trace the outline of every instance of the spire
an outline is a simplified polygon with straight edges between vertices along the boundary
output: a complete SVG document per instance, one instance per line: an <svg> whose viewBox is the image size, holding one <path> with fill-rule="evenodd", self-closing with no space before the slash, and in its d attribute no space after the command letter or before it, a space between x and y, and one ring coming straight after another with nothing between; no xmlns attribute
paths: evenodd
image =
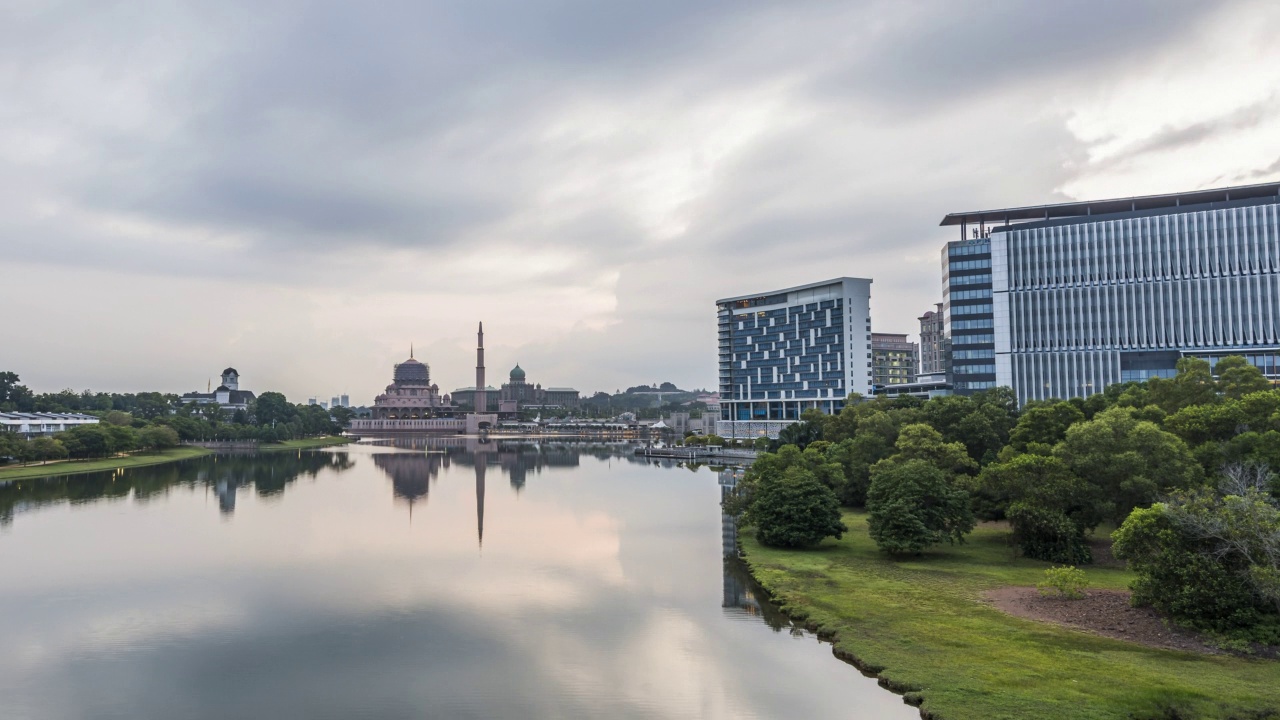
<svg viewBox="0 0 1280 720"><path fill-rule="evenodd" d="M413 359L414 357L414 352L413 345L411 342L411 346L410 359Z"/></svg>

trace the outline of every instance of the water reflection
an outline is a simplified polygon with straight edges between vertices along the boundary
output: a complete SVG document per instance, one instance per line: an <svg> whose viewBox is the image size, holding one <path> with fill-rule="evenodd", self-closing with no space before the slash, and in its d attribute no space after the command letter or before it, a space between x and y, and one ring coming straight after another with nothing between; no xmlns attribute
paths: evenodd
<svg viewBox="0 0 1280 720"><path fill-rule="evenodd" d="M351 467L352 461L347 452L273 452L254 455L218 455L155 466L14 481L0 485L0 526L11 525L18 514L52 506L85 504L105 500L133 500L137 503L147 503L166 497L172 490L183 487L212 489L217 498L220 512L227 515L235 512L237 490L252 487L260 498L269 498L281 495L289 485L301 477L313 478L326 470L341 471Z"/></svg>
<svg viewBox="0 0 1280 720"><path fill-rule="evenodd" d="M791 627L736 559L734 521L721 513L717 502L739 475L635 458L630 446L417 437L386 446L251 457L204 458L182 464L0 487L0 508L11 518L0 547L0 717L60 720L87 717L143 719L412 717L789 718L911 718L915 712L831 656L828 647L780 631Z"/></svg>

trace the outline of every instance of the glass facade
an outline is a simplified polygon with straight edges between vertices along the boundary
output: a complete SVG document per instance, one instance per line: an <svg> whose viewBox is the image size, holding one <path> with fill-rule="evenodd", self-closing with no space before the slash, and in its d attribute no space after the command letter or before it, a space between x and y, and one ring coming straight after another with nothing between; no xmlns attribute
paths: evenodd
<svg viewBox="0 0 1280 720"><path fill-rule="evenodd" d="M803 410L814 408L830 413L839 412L849 392L870 395L872 359L869 306L870 279L841 278L833 281L746 297L717 300L717 318L722 426L721 430L739 438L762 434L774 435L785 423L798 421Z"/></svg>
<svg viewBox="0 0 1280 720"><path fill-rule="evenodd" d="M995 387L996 377L992 359L994 355L994 320L991 248L990 239L984 237L952 242L943 249L943 269L944 307L950 344L950 366L954 392L961 395Z"/></svg>
<svg viewBox="0 0 1280 720"><path fill-rule="evenodd" d="M1115 382L1172 376L1177 359L1188 354L1215 362L1225 355L1242 355L1275 381L1280 378L1280 198L1140 213L1122 213L1015 225L992 232L993 275L997 381L1014 388L1020 401L1053 397L1088 396Z"/></svg>

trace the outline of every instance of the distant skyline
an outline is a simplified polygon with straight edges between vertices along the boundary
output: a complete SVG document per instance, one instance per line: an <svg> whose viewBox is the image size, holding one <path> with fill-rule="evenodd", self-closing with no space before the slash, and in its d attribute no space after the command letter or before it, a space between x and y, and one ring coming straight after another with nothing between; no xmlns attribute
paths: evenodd
<svg viewBox="0 0 1280 720"><path fill-rule="evenodd" d="M917 317L941 300L939 248L957 232L937 225L947 212L1179 191L1280 179L1280 6L1272 2L867 2L727 0L601 3L585 0L335 3L49 3L19 0L0 11L0 259L7 302L0 363L34 390L191 392L233 365L250 391L279 390L297 402L347 393L353 404L369 404L413 346L443 392L473 384L476 321L484 321L490 384L499 385L518 361L532 382L593 392L658 381L715 389L714 299L844 276L871 277L873 330L918 335Z"/></svg>

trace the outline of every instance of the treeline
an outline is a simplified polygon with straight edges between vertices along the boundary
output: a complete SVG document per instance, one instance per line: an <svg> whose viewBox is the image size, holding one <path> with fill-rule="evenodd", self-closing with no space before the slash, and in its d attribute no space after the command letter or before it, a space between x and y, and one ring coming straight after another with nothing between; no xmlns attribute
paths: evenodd
<svg viewBox="0 0 1280 720"><path fill-rule="evenodd" d="M183 404L177 396L158 393L120 394L64 391L56 394L32 395L12 372L0 373L0 409L43 412L79 412L99 416L101 423L80 426L54 436L27 440L15 435L0 432L0 458L10 457L22 462L108 457L127 452L170 448L182 442L244 440L273 443L296 438L341 433L352 412L346 408L325 409L317 405L292 404L279 392L263 392L247 409L228 414L216 404ZM13 407L20 404L31 406L31 411Z"/></svg>
<svg viewBox="0 0 1280 720"><path fill-rule="evenodd" d="M762 543L801 547L844 532L838 507L866 508L871 536L882 550L894 555L915 554L941 542L961 542L979 520L1008 520L1016 546L1024 556L1070 565L1093 562L1088 536L1101 525L1117 526L1114 551L1138 573L1134 597L1185 622L1220 632L1244 632L1248 638L1280 641L1280 484L1272 468L1280 468L1280 391L1242 358L1229 356L1212 368L1202 359L1182 358L1175 378L1114 385L1087 399L1032 402L1019 409L1011 392L1004 387L968 397L851 401L839 415L806 414L804 421L786 428L773 451L759 457L726 505L754 526Z"/></svg>

